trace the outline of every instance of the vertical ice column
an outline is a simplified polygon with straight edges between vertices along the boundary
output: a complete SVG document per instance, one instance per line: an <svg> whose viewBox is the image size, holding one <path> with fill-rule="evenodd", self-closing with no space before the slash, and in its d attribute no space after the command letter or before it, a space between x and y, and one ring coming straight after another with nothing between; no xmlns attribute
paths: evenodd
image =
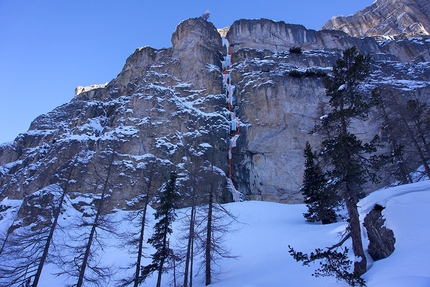
<svg viewBox="0 0 430 287"><path fill-rule="evenodd" d="M222 70L225 88L226 88L226 95L227 107L230 113L230 139L228 156L229 166L229 175L228 173L229 186L233 196L233 200L237 202L242 200L243 196L234 186L232 178L232 158L233 153L232 149L236 146L236 142L239 136L240 128L240 120L236 117L233 106L234 100L233 96L234 92L234 86L231 85L230 69L232 62L232 53L229 42L227 38L223 37L223 45L226 46L227 52L223 62L222 63Z"/></svg>

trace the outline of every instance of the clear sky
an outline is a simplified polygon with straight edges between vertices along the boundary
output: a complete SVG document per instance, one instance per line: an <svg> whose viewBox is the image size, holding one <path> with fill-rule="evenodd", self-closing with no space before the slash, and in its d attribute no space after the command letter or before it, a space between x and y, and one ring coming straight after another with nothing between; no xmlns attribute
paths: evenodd
<svg viewBox="0 0 430 287"><path fill-rule="evenodd" d="M104 83L114 79L121 70L127 58L136 48L149 45L155 48L171 47L171 36L179 22L185 19L202 15L206 10L210 10L210 21L219 28L231 25L234 21L243 18L247 19L264 18L296 24L301 24L308 28L318 30L333 16L352 14L372 4L374 0L244 0L225 1L191 0L28 0L0 0L0 143L11 141L20 133L27 131L32 120L62 104L69 102L73 98L75 87Z"/></svg>

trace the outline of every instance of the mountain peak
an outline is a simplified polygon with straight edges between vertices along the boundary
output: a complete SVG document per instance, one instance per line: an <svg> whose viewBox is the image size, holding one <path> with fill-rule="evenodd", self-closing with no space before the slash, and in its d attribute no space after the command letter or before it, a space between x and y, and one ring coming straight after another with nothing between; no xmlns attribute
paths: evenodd
<svg viewBox="0 0 430 287"><path fill-rule="evenodd" d="M341 30L355 37L379 36L386 37L403 37L426 36L430 35L430 9L428 4L428 0L376 0L373 4L364 9L357 12L353 15L347 16L340 16L334 17L325 23L322 29L333 30Z"/></svg>

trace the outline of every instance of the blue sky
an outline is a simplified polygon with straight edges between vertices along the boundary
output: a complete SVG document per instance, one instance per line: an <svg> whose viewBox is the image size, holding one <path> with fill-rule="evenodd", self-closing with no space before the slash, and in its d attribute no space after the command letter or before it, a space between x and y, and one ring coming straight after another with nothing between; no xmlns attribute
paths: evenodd
<svg viewBox="0 0 430 287"><path fill-rule="evenodd" d="M210 21L219 28L231 25L235 20L242 19L266 18L296 24L301 24L311 29L318 29L333 16L353 14L371 4L375 0L273 0L259 1L251 0L219 1L197 0L159 0L155 1L133 0L0 0L0 143L11 141L20 133L27 131L32 120L62 104L69 102L74 97L74 87L105 83L115 78L122 68L127 58L136 48L149 45L155 48L171 47L171 36L179 22L185 19L202 15L206 10L210 10Z"/></svg>

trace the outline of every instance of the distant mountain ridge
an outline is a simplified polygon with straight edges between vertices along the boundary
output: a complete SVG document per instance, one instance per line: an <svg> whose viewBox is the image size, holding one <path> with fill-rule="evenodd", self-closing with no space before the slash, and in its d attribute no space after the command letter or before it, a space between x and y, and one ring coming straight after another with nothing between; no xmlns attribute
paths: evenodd
<svg viewBox="0 0 430 287"><path fill-rule="evenodd" d="M399 37L403 38L419 36L430 36L430 4L428 0L376 0L373 4L349 16L339 16L331 18L321 29L324 30L338 30L343 31L352 36L361 38L370 36L375 37Z"/></svg>

